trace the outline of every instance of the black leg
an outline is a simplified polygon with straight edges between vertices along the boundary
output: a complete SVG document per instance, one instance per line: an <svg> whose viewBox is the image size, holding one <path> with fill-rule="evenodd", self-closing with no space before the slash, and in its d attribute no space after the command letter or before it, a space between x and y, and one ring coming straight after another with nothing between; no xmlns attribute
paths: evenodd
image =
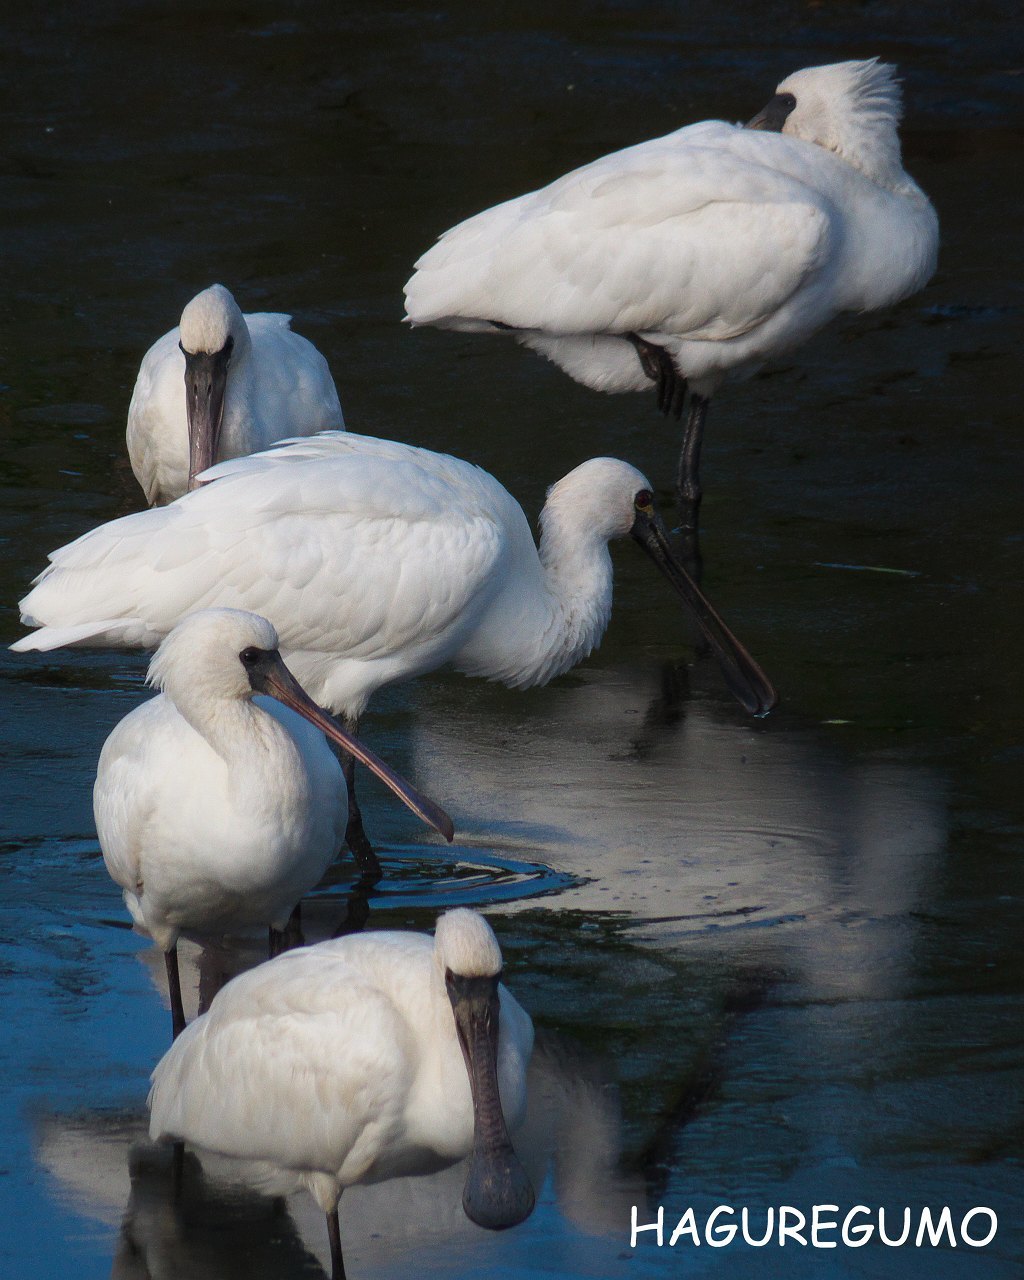
<svg viewBox="0 0 1024 1280"><path fill-rule="evenodd" d="M172 1020L172 1038L176 1039L179 1034L185 1029L186 1024L182 1001L176 944L165 952L165 962L168 982Z"/></svg>
<svg viewBox="0 0 1024 1280"><path fill-rule="evenodd" d="M225 962L218 948L211 953L205 953L200 962L198 1013L205 1014L220 991L229 979L225 966Z"/></svg>
<svg viewBox="0 0 1024 1280"><path fill-rule="evenodd" d="M286 951L304 945L304 939L301 928L301 904L297 903L293 909L284 930L277 930L273 925L269 926L268 935L268 958L272 959Z"/></svg>
<svg viewBox="0 0 1024 1280"><path fill-rule="evenodd" d="M372 885L362 877L354 886L348 897L345 916L338 924L331 936L337 938L361 931L367 922L370 912L368 892Z"/></svg>
<svg viewBox="0 0 1024 1280"><path fill-rule="evenodd" d="M331 1280L346 1280L345 1271L341 1247L340 1226L337 1206L332 1212L328 1212L326 1216L328 1233L330 1244L332 1269L331 1274Z"/></svg>
<svg viewBox="0 0 1024 1280"><path fill-rule="evenodd" d="M702 566L699 543L699 512L702 496L700 477L700 457L708 399L691 393L689 410L685 425L677 475L677 495L679 508L684 560L691 575L698 584L701 578Z"/></svg>
<svg viewBox="0 0 1024 1280"><path fill-rule="evenodd" d="M664 414L673 416L678 420L681 415L687 389L686 379L677 371L669 354L663 348L640 337L634 333L626 333L625 337L631 342L636 350L644 372L656 384L657 408Z"/></svg>
<svg viewBox="0 0 1024 1280"><path fill-rule="evenodd" d="M303 946L305 941L301 926L301 903L296 903L289 918L283 936L283 949L287 950Z"/></svg>
<svg viewBox="0 0 1024 1280"><path fill-rule="evenodd" d="M339 749L335 749L342 766L348 793L348 819L345 840L359 867L361 880L370 885L377 883L383 874L375 852L365 833L355 790L355 759L350 754ZM354 737L357 727L357 720L343 719L344 726Z"/></svg>

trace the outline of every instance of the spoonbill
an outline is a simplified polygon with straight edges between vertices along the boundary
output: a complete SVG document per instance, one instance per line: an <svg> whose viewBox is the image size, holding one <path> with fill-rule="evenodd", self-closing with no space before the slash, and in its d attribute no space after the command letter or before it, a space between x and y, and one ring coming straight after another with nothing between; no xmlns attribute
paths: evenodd
<svg viewBox="0 0 1024 1280"><path fill-rule="evenodd" d="M939 227L933 206L902 166L898 131L902 101L894 67L873 59L806 68L780 82L774 99L745 126L704 121L598 159L538 190L492 207L449 230L418 261L405 289L408 322L466 331L508 332L592 389L611 392L640 391L655 383L659 410L680 417L688 387L690 394L677 480L684 541L698 566L699 454L708 402L727 378L747 378L766 361L792 350L841 312L866 312L891 305L921 289L935 270Z"/></svg>
<svg viewBox="0 0 1024 1280"><path fill-rule="evenodd" d="M94 790L95 821L107 871L121 888L131 917L165 953L175 1037L185 1027L176 946L180 932L225 933L256 924L269 923L271 955L281 948L283 931L301 896L317 884L335 856L346 830L347 802L343 772L324 735L368 765L413 811L452 840L452 822L310 700L281 660L276 630L263 616L218 607L189 614L170 631L151 662L148 679L163 692L134 709L112 730L101 751Z"/></svg>
<svg viewBox="0 0 1024 1280"><path fill-rule="evenodd" d="M216 283L195 296L184 309L179 326L161 337L143 357L129 408L126 438L131 466L151 505L164 505L195 487L195 477L217 461L260 451L282 438L309 435L323 429L345 429L338 395L326 361L311 342L290 330L291 316L272 312L243 315L229 289Z"/></svg>
<svg viewBox="0 0 1024 1280"><path fill-rule="evenodd" d="M259 454L226 462L206 473L204 486L167 507L136 513L98 527L50 556L51 563L21 603L24 622L41 629L13 644L14 650L46 650L69 645L152 647L188 612L214 604L252 610L272 620L294 675L315 700L346 719L352 731L375 689L448 665L522 689L544 684L583 660L601 640L609 620L613 595L609 539L630 533L648 553L695 616L734 694L752 714L762 715L777 701L770 682L673 556L646 477L630 464L609 457L587 460L548 490L538 548L521 507L492 475L464 461L409 445L345 433L324 433ZM365 841L350 788L350 848Z"/></svg>
<svg viewBox="0 0 1024 1280"><path fill-rule="evenodd" d="M501 983L502 955L490 925L476 912L459 908L439 917L434 936L390 931L352 936L290 951L232 980L215 997L208 1012L188 1025L156 1067L149 1097L151 1138L182 1141L236 1160L261 1163L265 1188L279 1195L307 1188L326 1215L334 1280L345 1277L337 1205L345 1187L438 1168L473 1154L462 1196L465 1213L477 1224L497 1231L520 1223L533 1211L534 1191L508 1136L526 1111L526 1070L534 1041L531 1019Z"/></svg>

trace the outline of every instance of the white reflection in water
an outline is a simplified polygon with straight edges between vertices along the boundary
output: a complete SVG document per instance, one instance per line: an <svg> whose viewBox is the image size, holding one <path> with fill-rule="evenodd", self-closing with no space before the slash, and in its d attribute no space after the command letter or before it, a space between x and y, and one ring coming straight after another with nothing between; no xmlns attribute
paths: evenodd
<svg viewBox="0 0 1024 1280"><path fill-rule="evenodd" d="M619 1249L595 1238L590 1244L578 1232L596 1238L629 1216L629 1204L643 1202L644 1189L617 1173L621 1144L617 1093L585 1060L550 1037L540 1039L530 1065L528 1111L513 1139L536 1187L543 1188L535 1213L523 1229L494 1235L468 1221L461 1206L466 1161L432 1175L348 1188L341 1200L341 1223L346 1260L354 1271L407 1273L410 1251L416 1251L417 1273L508 1264L526 1248L572 1249L587 1274L617 1274ZM75 1211L120 1231L112 1272L120 1280L142 1276L186 1280L220 1277L317 1274L311 1256L330 1269L323 1215L305 1192L289 1197L284 1214L267 1198L241 1193L246 1173L241 1163L187 1157L181 1193L175 1197L168 1149L154 1147L145 1137L145 1117L121 1118L107 1114L68 1116L49 1114L36 1120L36 1151L39 1162L60 1184L61 1198Z"/></svg>
<svg viewBox="0 0 1024 1280"><path fill-rule="evenodd" d="M912 940L906 913L926 906L946 837L945 796L938 778L899 759L847 759L837 745L841 731L793 729L787 723L752 724L726 703L674 697L657 671L590 670L584 680L549 688L542 721L523 718L500 727L478 714L418 715L414 777L425 791L447 797L463 844L492 845L498 830L503 848L518 847L585 881L546 901L552 909L621 914L630 937L660 946L738 955L751 947L799 971L809 997L886 997L903 991ZM545 899L524 904L534 911Z"/></svg>

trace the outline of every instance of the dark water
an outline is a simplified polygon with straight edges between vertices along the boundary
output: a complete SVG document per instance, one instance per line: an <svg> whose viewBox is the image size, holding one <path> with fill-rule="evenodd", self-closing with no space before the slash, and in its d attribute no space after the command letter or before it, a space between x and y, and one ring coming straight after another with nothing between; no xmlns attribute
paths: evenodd
<svg viewBox="0 0 1024 1280"><path fill-rule="evenodd" d="M20 634L14 603L52 546L140 502L122 448L125 413L140 356L200 287L221 279L248 309L286 309L329 358L351 427L445 449L487 465L536 513L546 485L591 453L626 456L667 487L675 436L640 398L599 398L510 343L400 328L401 288L415 257L451 222L606 151L702 117L747 117L791 69L875 53L900 63L907 87L907 165L936 203L944 231L940 271L926 291L890 313L837 323L785 367L723 394L711 413L705 466L707 587L782 690L783 707L764 724L747 721L689 649L677 611L630 547L616 549L617 609L602 651L569 678L524 695L446 675L382 697L366 732L373 745L452 810L460 835L454 851L430 843L378 790L367 793L390 876L370 904L370 925L428 927L443 904L487 906L506 953L508 981L543 1031L525 1148L542 1197L532 1220L500 1238L473 1229L458 1210L459 1173L346 1196L342 1216L352 1274L508 1275L1013 1276L1022 1255L1021 911L1024 859L1019 349L1024 330L1019 238L1024 57L1014 5L531 3L513 5L119 4L8 6L0 19L0 218L4 247L0 296L2 640ZM164 1156L144 1145L146 1077L168 1040L158 956L130 931L95 844L89 796L99 744L143 692L140 656L83 653L18 658L4 651L0 1079L0 1258L10 1276L318 1276L323 1227L308 1200L277 1216L262 1200L208 1188L195 1170L184 1201L172 1202ZM850 1206L995 1208L1000 1232L986 1250L655 1247L649 1234L629 1251L629 1205L703 1214L717 1204ZM349 868L340 863L306 909L325 931L348 909ZM193 989L257 955L188 951Z"/></svg>

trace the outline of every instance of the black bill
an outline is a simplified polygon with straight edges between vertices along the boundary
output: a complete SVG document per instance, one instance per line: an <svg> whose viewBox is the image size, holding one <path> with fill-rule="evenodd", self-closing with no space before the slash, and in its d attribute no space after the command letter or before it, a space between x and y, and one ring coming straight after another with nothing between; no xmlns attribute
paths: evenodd
<svg viewBox="0 0 1024 1280"><path fill-rule="evenodd" d="M250 683L254 691L273 697L304 717L344 750L365 765L400 798L405 805L436 830L450 843L455 835L451 818L436 804L421 794L346 730L334 717L320 707L308 696L288 669L277 651L262 650L257 664L247 664Z"/></svg>
<svg viewBox="0 0 1024 1280"><path fill-rule="evenodd" d="M447 972L446 983L472 1091L474 1114L474 1146L463 1194L463 1207L470 1220L490 1230L503 1230L524 1221L532 1213L536 1199L531 1182L512 1146L501 1106L497 1076L497 1060L500 1004L498 989L500 974L487 977L465 977Z"/></svg>
<svg viewBox="0 0 1024 1280"><path fill-rule="evenodd" d="M785 93L775 95L765 107L746 123L745 128L755 130L778 132L782 132L787 118L796 106L796 99L793 94Z"/></svg>
<svg viewBox="0 0 1024 1280"><path fill-rule="evenodd" d="M196 477L216 462L223 416L228 366L234 341L229 337L224 349L216 353L188 352L181 346L185 359L185 390L190 452L188 490L196 488Z"/></svg>

